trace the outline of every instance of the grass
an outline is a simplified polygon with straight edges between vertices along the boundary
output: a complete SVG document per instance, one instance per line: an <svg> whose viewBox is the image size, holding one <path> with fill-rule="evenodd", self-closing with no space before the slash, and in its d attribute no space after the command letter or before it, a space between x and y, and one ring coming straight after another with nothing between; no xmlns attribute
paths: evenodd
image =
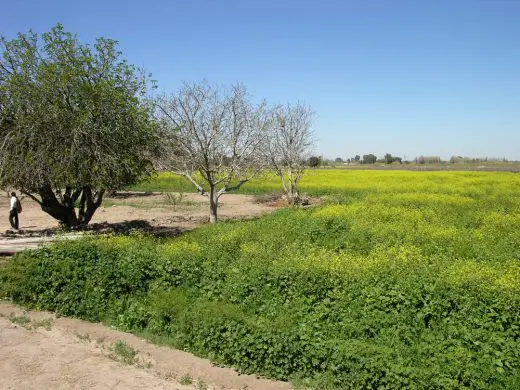
<svg viewBox="0 0 520 390"><path fill-rule="evenodd" d="M49 331L52 329L53 321L51 318L41 320L32 322L32 327L35 329L42 327L43 328L48 331Z"/></svg>
<svg viewBox="0 0 520 390"><path fill-rule="evenodd" d="M89 333L76 333L76 337L80 340L82 341L89 342L91 341L91 338Z"/></svg>
<svg viewBox="0 0 520 390"><path fill-rule="evenodd" d="M12 323L23 327L29 330L35 330L33 329L43 328L48 331L52 330L53 320L50 318L39 320L32 320L27 314L17 315L12 313L7 317Z"/></svg>
<svg viewBox="0 0 520 390"><path fill-rule="evenodd" d="M135 364L138 360L137 355L138 351L129 345L125 342L121 340L117 340L114 345L112 354L110 356L112 359L123 362L123 363L131 365Z"/></svg>
<svg viewBox="0 0 520 390"><path fill-rule="evenodd" d="M180 377L179 382L182 385L189 385L193 383L193 381L192 377L188 374L187 374Z"/></svg>
<svg viewBox="0 0 520 390"><path fill-rule="evenodd" d="M390 194L411 193L435 194L436 193L472 196L474 194L483 197L487 195L481 191L481 186L487 187L497 185L506 192L504 198L509 194L517 194L520 187L520 180L517 174L510 172L434 171L429 172L413 171L352 170L346 169L315 169L306 171L301 181L300 186L301 191L315 196L334 195L362 198L368 194L374 192L378 193L382 192ZM184 178L167 173L160 173L150 180L137 185L131 189L146 191L172 191L195 192L194 187ZM237 193L248 194L263 194L281 192L281 185L277 176L266 173L261 177L244 184Z"/></svg>
<svg viewBox="0 0 520 390"><path fill-rule="evenodd" d="M204 380L198 379L196 389L199 390L208 390L208 386L205 382Z"/></svg>
<svg viewBox="0 0 520 390"><path fill-rule="evenodd" d="M12 323L27 328L30 326L31 321L30 317L24 314L22 315L15 315L13 312L8 318Z"/></svg>
<svg viewBox="0 0 520 390"><path fill-rule="evenodd" d="M184 192L194 192L196 191L192 188L192 184L186 179L182 177L174 175L170 173L160 173L149 179L129 188L129 190L135 191L152 192L169 192L173 191Z"/></svg>
<svg viewBox="0 0 520 390"><path fill-rule="evenodd" d="M183 193L165 192L161 200L154 199L153 203L145 199L141 202L137 201L132 201L122 200L110 198L105 198L103 201L103 207L107 208L115 206L124 206L142 209L161 208L170 207L175 210L178 208L188 208L196 205L197 203L187 199L185 194Z"/></svg>

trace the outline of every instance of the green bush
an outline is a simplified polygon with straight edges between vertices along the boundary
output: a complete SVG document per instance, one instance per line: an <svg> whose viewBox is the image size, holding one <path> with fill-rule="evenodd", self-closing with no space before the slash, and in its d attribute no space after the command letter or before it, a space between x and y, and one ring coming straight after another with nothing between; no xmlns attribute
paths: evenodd
<svg viewBox="0 0 520 390"><path fill-rule="evenodd" d="M157 248L152 241L139 238L131 244L128 238L123 250L119 250L120 246L106 245L108 240L82 240L66 241L49 248L44 248L37 251L26 251L16 255L2 274L5 290L14 301L30 306L55 311L60 314L79 317L94 321L103 319L106 311L116 301L123 298L148 291L150 282L156 278L153 263L157 253Z"/></svg>

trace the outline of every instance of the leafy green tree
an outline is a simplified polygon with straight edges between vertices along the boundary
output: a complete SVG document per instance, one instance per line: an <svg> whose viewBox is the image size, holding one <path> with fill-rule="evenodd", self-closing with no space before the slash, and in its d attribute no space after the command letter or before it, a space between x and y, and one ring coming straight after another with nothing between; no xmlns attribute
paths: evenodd
<svg viewBox="0 0 520 390"><path fill-rule="evenodd" d="M363 158L362 163L365 164L372 164L376 163L378 157L373 154L366 154L368 155L363 155Z"/></svg>
<svg viewBox="0 0 520 390"><path fill-rule="evenodd" d="M319 157L315 156L310 156L307 163L309 167L314 168L318 167L321 163L321 159Z"/></svg>
<svg viewBox="0 0 520 390"><path fill-rule="evenodd" d="M389 153L386 153L384 157L383 162L387 164L391 164L395 162L400 162L398 163L402 164L402 159L401 157L393 156Z"/></svg>
<svg viewBox="0 0 520 390"><path fill-rule="evenodd" d="M151 108L143 98L153 84L143 72L125 61L114 40L100 38L92 45L81 44L75 35L64 31L63 26L59 24L40 36L32 31L26 34L21 33L14 39L0 38L0 185L19 189L41 205L42 209L66 226L87 224L101 203L106 190L119 188L132 184L152 171L151 156L157 141L154 125L150 118Z"/></svg>

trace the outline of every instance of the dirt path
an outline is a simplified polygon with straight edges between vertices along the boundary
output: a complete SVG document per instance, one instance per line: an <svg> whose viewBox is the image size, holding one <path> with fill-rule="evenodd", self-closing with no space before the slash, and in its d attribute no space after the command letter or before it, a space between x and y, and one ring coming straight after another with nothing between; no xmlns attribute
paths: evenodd
<svg viewBox="0 0 520 390"><path fill-rule="evenodd" d="M44 312L25 312L13 305L6 303L0 303L0 389L170 389L191 390L195 389L284 390L293 388L287 383L261 379L251 375L238 375L233 369L217 367L206 360L198 358L189 353L165 347L155 346L133 335L113 330L102 325L68 318L57 318L52 314ZM129 364L118 361L119 356L114 351L114 345L119 340L138 351L136 363Z"/></svg>

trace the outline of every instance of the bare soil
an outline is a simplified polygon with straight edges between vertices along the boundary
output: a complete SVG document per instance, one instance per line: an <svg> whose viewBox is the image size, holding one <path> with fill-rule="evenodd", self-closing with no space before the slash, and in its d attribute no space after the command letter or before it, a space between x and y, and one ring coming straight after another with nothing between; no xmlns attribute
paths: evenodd
<svg viewBox="0 0 520 390"><path fill-rule="evenodd" d="M170 228L184 230L193 228L209 222L209 204L207 198L195 193L174 194L175 200L166 194L158 193L118 193L115 197L105 198L103 204L94 215L90 225L98 226L133 224L152 227L157 231ZM222 196L219 205L219 220L253 218L272 211L275 205L257 203L254 196L227 194ZM24 209L20 215L20 229L25 235L49 234L58 227L57 221L41 210L40 206L28 197L21 196L21 201ZM0 197L0 209L3 216L0 220L0 232L5 232L11 227L8 220L9 198L4 192L4 196Z"/></svg>
<svg viewBox="0 0 520 390"><path fill-rule="evenodd" d="M169 389L190 390L197 389L218 390L222 389L251 390L262 390L266 389L283 390L292 388L288 383L268 380L249 375L239 375L233 369L214 366L210 362L183 351L153 345L133 335L113 330L102 325L69 318L57 318L52 314L44 312L25 312L13 305L6 303L0 303L0 389L22 389L27 390L62 389ZM119 340L138 352L134 362L126 364L114 350L114 346Z"/></svg>
<svg viewBox="0 0 520 390"><path fill-rule="evenodd" d="M126 233L131 230L137 230L149 233L159 237L174 237L187 230L209 223L209 204L207 198L200 195L191 193L172 195L157 193L150 194L144 193L119 193L114 197L105 199L102 206L98 209L89 225L83 231L63 232L56 220L41 210L39 205L28 197L20 197L24 209L20 215L19 232L13 232L8 221L9 199L7 195L0 197L0 242L0 264L3 256L10 255L18 250L36 247L42 243L52 240L54 235L59 233L61 237L74 238L81 234L114 233ZM253 218L274 211L278 205L276 201L259 203L254 196L227 194L221 198L219 209L219 220L242 219Z"/></svg>
<svg viewBox="0 0 520 390"><path fill-rule="evenodd" d="M0 389L234 389L239 390L288 389L292 388L288 383L272 381L249 375L241 375L229 368L216 367L206 360L198 358L186 352L151 344L133 335L111 329L102 325L69 318L56 318L53 314L44 312L27 312L6 302L0 302ZM136 228L161 236L174 236L209 222L207 199L197 194L187 194L173 199L163 194L123 194L105 200L104 204L95 214L91 224L94 232L112 231L121 232ZM26 197L22 199L23 211L20 216L20 232L15 234L9 232L8 212L9 200L5 194L0 200L0 233L0 250L5 253L38 246L50 240L59 230L57 222L41 210L38 204ZM276 207L272 204L255 202L255 197L229 194L222 197L219 216L222 220L251 218L273 211ZM112 349L119 339L138 351L137 360L134 364L122 363ZM0 263L9 259L0 257ZM73 233L72 239L79 233Z"/></svg>

